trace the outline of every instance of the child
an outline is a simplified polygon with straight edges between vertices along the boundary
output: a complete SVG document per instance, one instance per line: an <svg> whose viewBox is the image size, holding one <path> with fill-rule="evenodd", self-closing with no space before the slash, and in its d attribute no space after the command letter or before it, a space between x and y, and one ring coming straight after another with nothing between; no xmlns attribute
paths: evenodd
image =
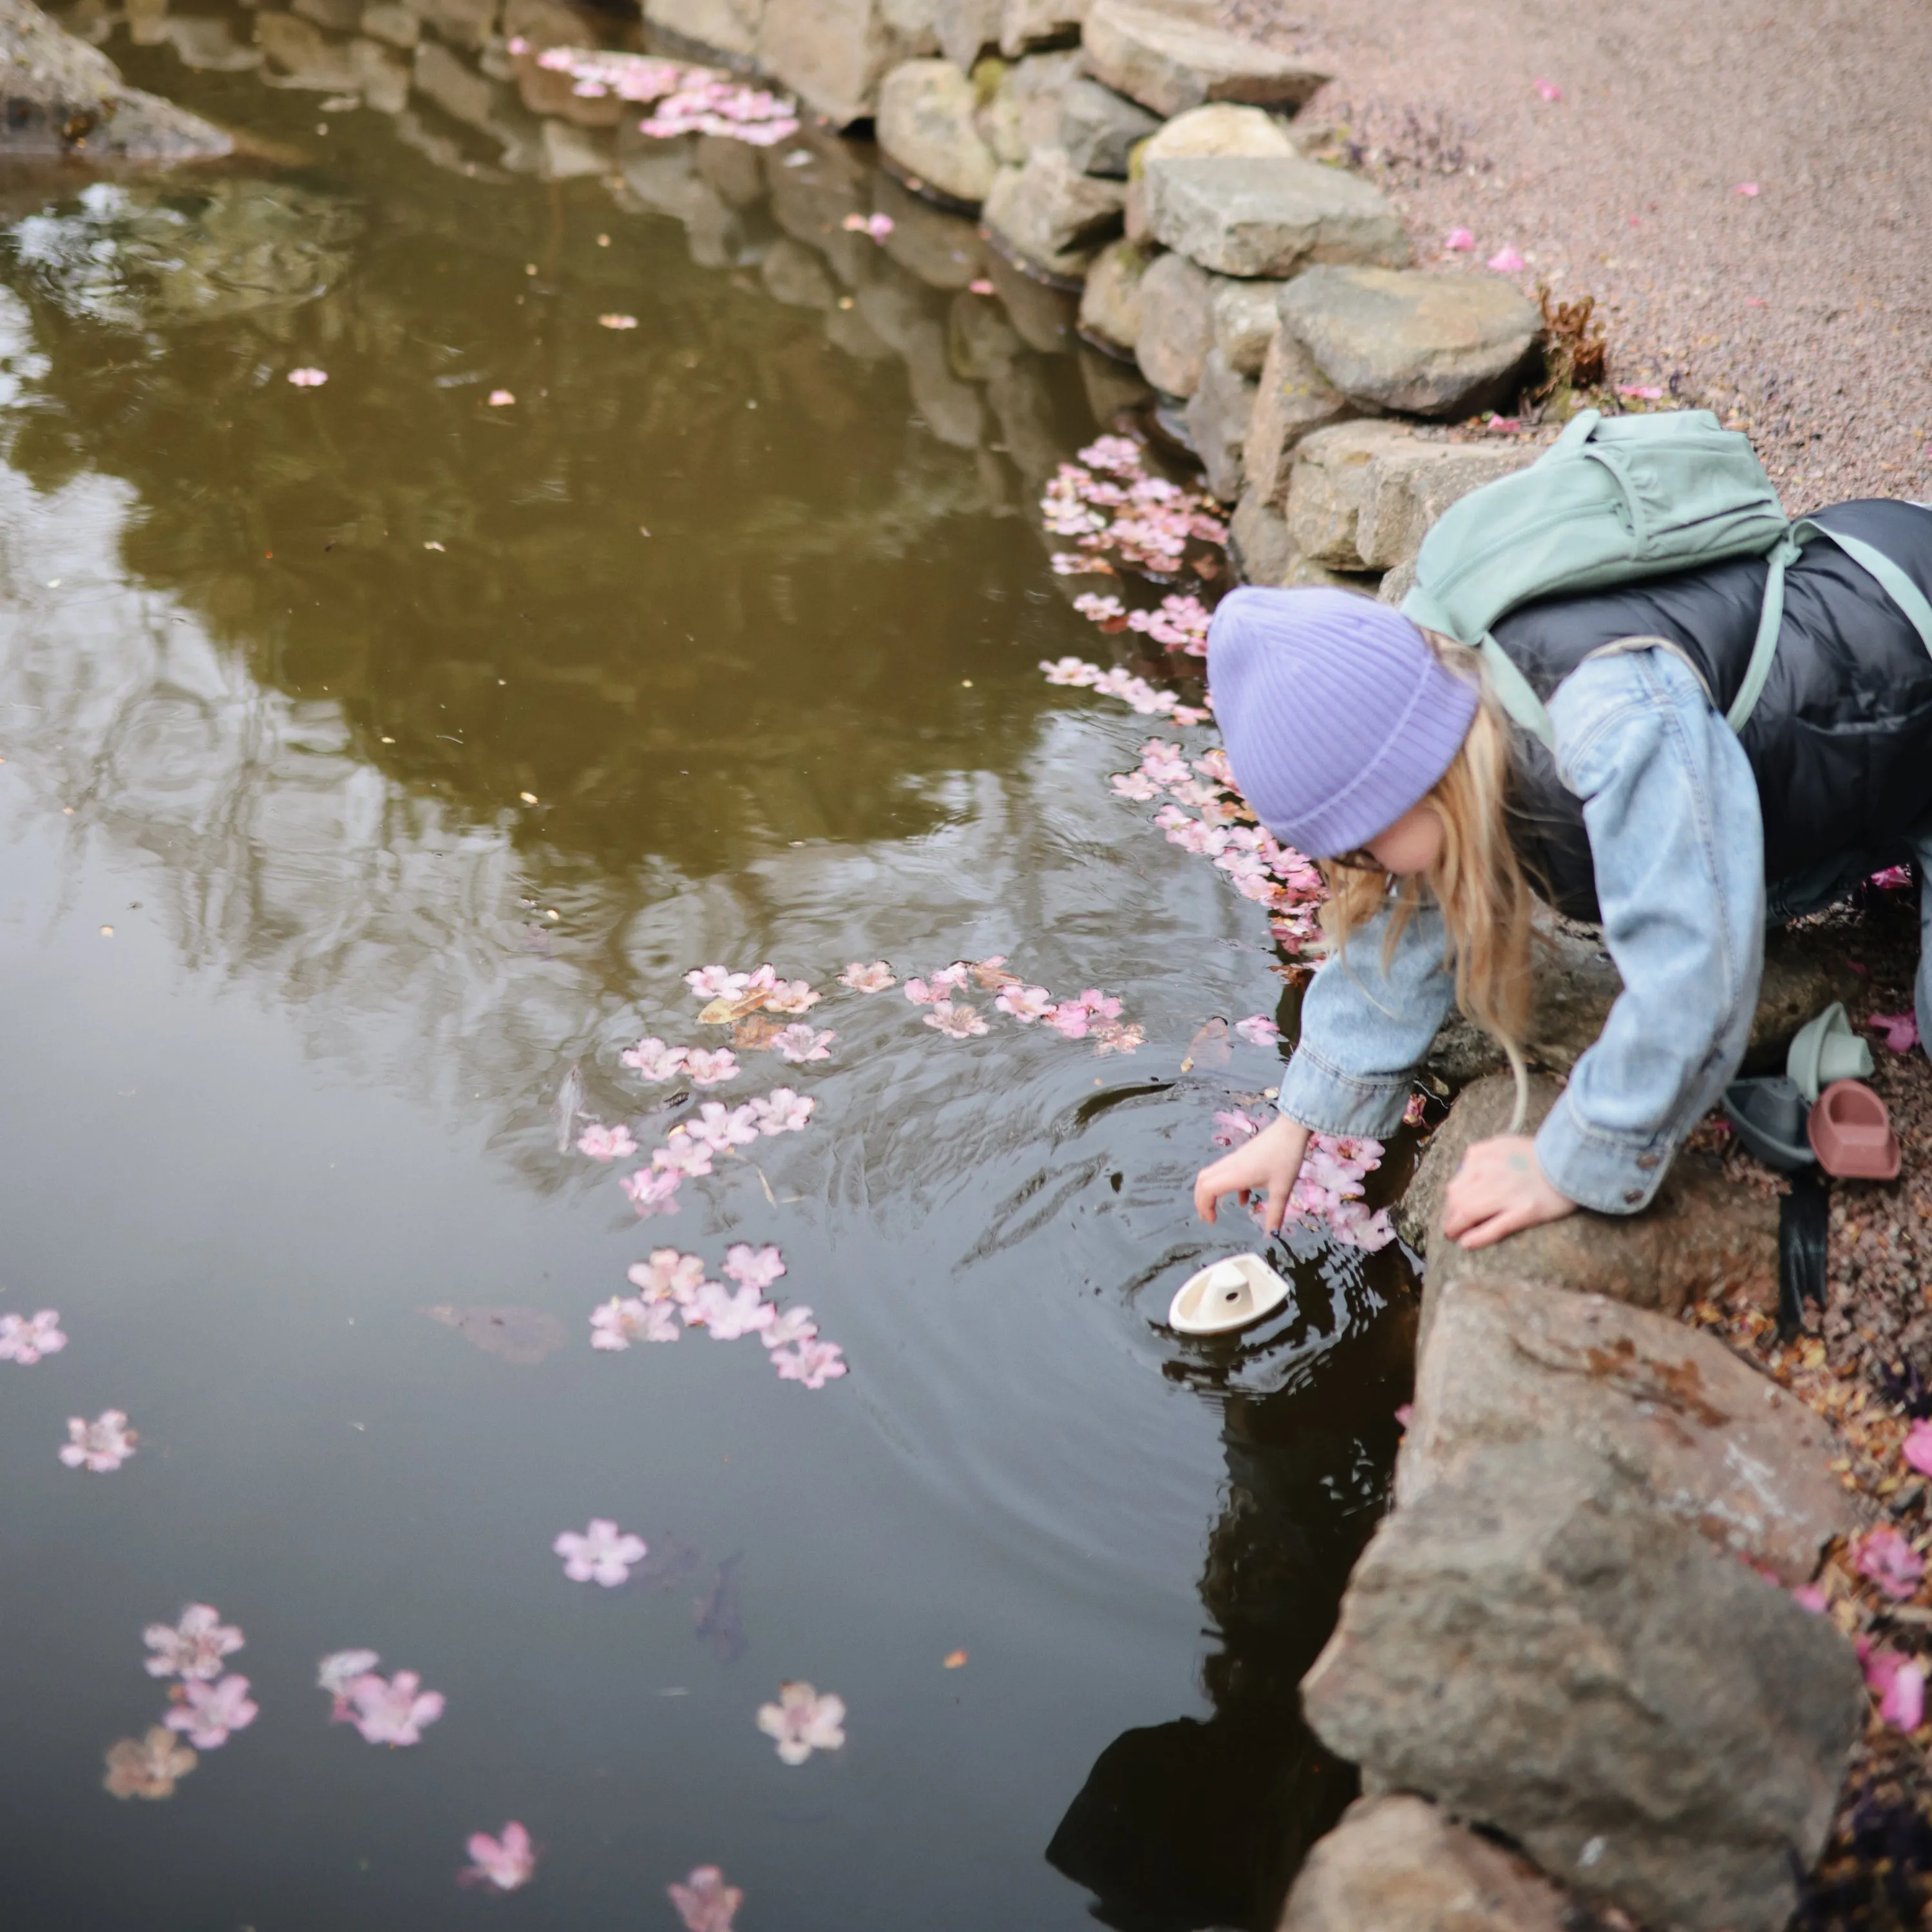
<svg viewBox="0 0 1932 1932"><path fill-rule="evenodd" d="M1532 889L1566 914L1600 922L1624 988L1534 1140L1514 1132L1472 1147L1445 1193L1444 1232L1473 1247L1575 1210L1632 1213L1648 1203L1682 1139L1737 1073L1756 1003L1766 923L1820 908L1877 866L1911 855L1932 883L1932 658L1912 618L1835 542L1814 538L1789 568L1778 650L1760 698L1739 734L1724 720L1749 664L1768 568L1760 557L1527 604L1495 624L1493 636L1550 710L1554 754L1502 710L1479 653L1423 630L1392 608L1343 590L1240 589L1222 601L1209 629L1208 680L1234 777L1258 818L1278 839L1326 862L1329 953L1304 996L1299 1045L1285 1070L1275 1124L1196 1177L1196 1208L1210 1222L1222 1195L1264 1198L1267 1231L1277 1230L1311 1132L1384 1136L1400 1120L1412 1077L1454 1003L1498 1037L1519 1073L1529 996ZM1818 512L1814 522L1877 547L1932 598L1932 509L1870 500ZM1932 948L1922 953L1916 997L1922 1037L1932 1041Z"/></svg>

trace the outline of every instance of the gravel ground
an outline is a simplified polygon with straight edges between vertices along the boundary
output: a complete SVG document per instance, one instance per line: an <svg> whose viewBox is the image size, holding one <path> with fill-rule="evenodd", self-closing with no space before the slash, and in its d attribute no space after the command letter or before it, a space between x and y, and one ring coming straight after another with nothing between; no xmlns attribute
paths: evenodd
<svg viewBox="0 0 1932 1932"><path fill-rule="evenodd" d="M1932 498L1932 159L1924 94L1932 68L1932 10L1918 0L1712 0L1666 8L1624 0L1585 7L1537 0L1221 0L1221 18L1246 32L1330 56L1337 78L1304 110L1304 121L1338 125L1404 208L1421 262L1472 272L1507 244L1526 258L1525 291L1544 281L1561 299L1593 295L1609 327L1612 382L1660 386L1750 432L1792 514L1862 494ZM1457 225L1474 231L1474 254L1444 255L1442 238ZM1561 88L1561 100L1542 99L1539 80Z"/></svg>

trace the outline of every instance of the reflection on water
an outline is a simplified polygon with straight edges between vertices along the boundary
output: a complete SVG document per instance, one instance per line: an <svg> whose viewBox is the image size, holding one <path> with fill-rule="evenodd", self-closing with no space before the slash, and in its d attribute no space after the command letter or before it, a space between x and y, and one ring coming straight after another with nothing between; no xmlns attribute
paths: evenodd
<svg viewBox="0 0 1932 1932"><path fill-rule="evenodd" d="M711 1862L746 1891L745 1926L1130 1927L1268 1926L1301 1847L1347 1796L1297 1720L1294 1693L1381 1498L1406 1347L1403 1264L1300 1239L1289 1308L1239 1343L1182 1346L1158 1322L1175 1281L1244 1233L1195 1226L1185 1196L1218 1108L1256 1102L1275 1057L1243 1042L1215 1070L1181 1066L1202 1023L1277 1006L1264 916L1107 794L1148 728L1106 700L1046 686L1036 662L1095 647L1048 570L1034 504L1052 466L1141 406L1135 386L1071 349L1064 313L837 142L658 144L553 93L446 9L414 56L299 15L144 10L106 41L134 79L248 128L279 159L195 182L15 186L0 314L0 1038L11 1104L0 1116L1 1310L58 1307L70 1347L4 1376L10 1922L26 1928L440 1926L486 1904L452 1883L467 1836L520 1820L540 1847L536 1879L506 1909L546 1927L674 1924L664 1886ZM662 1136L620 1054L644 1034L707 1045L683 971L766 961L819 987L833 1058L722 1090L734 1102L782 1077L817 1101L812 1125L684 1187L679 1219L638 1227L607 1169L559 1148L553 1103L574 1066L582 1115ZM776 1379L754 1342L592 1353L587 1318L664 1240L718 1264L727 1240L773 1244L853 1371L817 1394ZM160 1714L140 1632L202 1601L237 1624L259 1717L151 1804L103 1794L101 1751ZM845 962L885 958L902 974L998 952L1031 983L1116 993L1148 1043L1125 1060L1018 1023L944 1040L902 997L839 988ZM447 1697L420 1746L387 1752L328 1722L316 1660L364 1646ZM788 1678L843 1698L848 1744L788 1768L755 1722ZM649 1540L652 1569L608 1592L563 1578L551 1544L595 1516ZM140 1447L111 1474L62 1466L68 1415L124 1408ZM886 246L842 223L889 207Z"/></svg>

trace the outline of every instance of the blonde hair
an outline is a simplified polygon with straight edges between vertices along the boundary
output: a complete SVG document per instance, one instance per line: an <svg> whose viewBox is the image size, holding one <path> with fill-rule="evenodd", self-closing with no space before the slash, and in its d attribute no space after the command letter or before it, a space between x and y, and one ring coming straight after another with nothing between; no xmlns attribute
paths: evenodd
<svg viewBox="0 0 1932 1932"><path fill-rule="evenodd" d="M1426 630L1424 634L1446 668L1479 686L1479 706L1464 742L1444 772L1420 802L1432 808L1443 828L1440 854L1424 873L1399 878L1379 869L1325 861L1320 866L1330 892L1321 916L1332 954L1341 956L1351 935L1394 902L1383 946L1384 966L1426 890L1442 911L1446 929L1445 962L1453 969L1456 1001L1461 1011L1495 1037L1509 1059L1517 1091L1510 1132L1520 1131L1526 1111L1528 1090L1522 1045L1530 1005L1533 892L1510 838L1508 819L1510 757L1510 723L1485 679L1478 652Z"/></svg>

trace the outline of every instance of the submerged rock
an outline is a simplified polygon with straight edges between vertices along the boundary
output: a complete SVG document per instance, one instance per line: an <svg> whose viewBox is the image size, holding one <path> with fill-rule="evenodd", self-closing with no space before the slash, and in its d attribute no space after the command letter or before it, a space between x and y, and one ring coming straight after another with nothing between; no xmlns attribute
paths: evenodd
<svg viewBox="0 0 1932 1932"><path fill-rule="evenodd" d="M1359 177L1293 155L1174 155L1148 160L1144 170L1148 225L1155 238L1212 270L1232 275L1285 278L1312 263L1401 264L1409 260L1409 246L1399 214L1379 190Z"/></svg>
<svg viewBox="0 0 1932 1932"><path fill-rule="evenodd" d="M904 172L953 200L976 206L985 200L997 172L998 162L975 127L976 99L972 82L947 59L922 59L904 63L891 70L880 86L876 124L877 140L884 156Z"/></svg>
<svg viewBox="0 0 1932 1932"><path fill-rule="evenodd" d="M1094 0L1082 36L1090 68L1103 82L1167 118L1211 100L1299 106L1331 76L1324 69L1234 36L1203 20L1123 0Z"/></svg>
<svg viewBox="0 0 1932 1932"><path fill-rule="evenodd" d="M1151 261L1146 251L1124 238L1104 248L1090 268L1082 294L1078 321L1081 334L1124 358L1135 357L1142 323L1142 285Z"/></svg>
<svg viewBox="0 0 1932 1932"><path fill-rule="evenodd" d="M1100 245L1119 230L1124 194L1118 184L1080 174L1058 147L1035 148L1023 168L1001 168L982 210L987 231L997 247L1039 272L1072 283L1083 276Z"/></svg>
<svg viewBox="0 0 1932 1932"><path fill-rule="evenodd" d="M1501 278L1474 274L1442 274L1376 266L1322 266L1301 276L1282 298L1281 316L1336 388L1362 404L1428 416L1457 417L1505 402L1516 391L1542 327L1538 308Z"/></svg>
<svg viewBox="0 0 1932 1932"><path fill-rule="evenodd" d="M125 163L170 164L226 158L234 151L233 140L222 129L164 100L125 85L116 67L105 55L58 27L30 0L0 0L0 154L26 158L77 157Z"/></svg>
<svg viewBox="0 0 1932 1932"><path fill-rule="evenodd" d="M1335 1634L1302 1684L1304 1711L1318 1736L1382 1786L1424 1792L1468 1820L1498 1827L1579 1892L1615 1903L1642 1921L1711 1932L1780 1932L1796 1904L1796 1876L1818 1858L1867 1705L1858 1662L1843 1633L1668 1516L1600 1456L1548 1441L1478 1451L1383 1524L1353 1574Z"/></svg>
<svg viewBox="0 0 1932 1932"><path fill-rule="evenodd" d="M1234 369L1219 348L1210 348L1204 360L1198 384L1184 412L1184 420L1194 448L1204 466L1209 493L1224 503L1233 504L1242 493L1244 477L1244 448L1257 388L1256 380Z"/></svg>
<svg viewBox="0 0 1932 1932"><path fill-rule="evenodd" d="M1810 1581L1827 1541L1860 1527L1858 1514L1828 1466L1840 1450L1833 1431L1820 1418L1710 1336L1653 1312L1568 1287L1484 1275L1480 1258L1436 1296L1426 1342L1418 1360L1412 1414L1396 1469L1396 1505L1410 1505L1478 1448L1515 1442L1571 1441L1608 1458L1660 1508L1733 1555L1773 1570L1787 1586Z"/></svg>
<svg viewBox="0 0 1932 1932"><path fill-rule="evenodd" d="M1076 79L1069 84L1061 100L1058 139L1073 165L1084 173L1125 180L1128 174L1130 157L1134 147L1156 133L1161 124L1156 116L1100 83L1088 79Z"/></svg>
<svg viewBox="0 0 1932 1932"><path fill-rule="evenodd" d="M1280 1922L1279 1932L1568 1932L1571 1924L1566 1896L1525 1860L1450 1820L1435 1806L1411 1794L1358 1798L1335 1828L1314 1846L1297 1878Z"/></svg>

